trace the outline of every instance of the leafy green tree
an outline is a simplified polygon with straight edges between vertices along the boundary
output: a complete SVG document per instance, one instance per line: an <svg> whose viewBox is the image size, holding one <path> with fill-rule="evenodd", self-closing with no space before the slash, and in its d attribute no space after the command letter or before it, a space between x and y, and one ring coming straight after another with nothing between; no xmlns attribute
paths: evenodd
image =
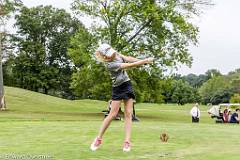
<svg viewBox="0 0 240 160"><path fill-rule="evenodd" d="M216 69L212 69L208 70L205 74L208 78L206 79L211 79L212 77L221 76L222 75L221 72Z"/></svg>
<svg viewBox="0 0 240 160"><path fill-rule="evenodd" d="M203 74L198 75L192 74L188 74L187 76L183 76L182 79L188 82L192 87L197 88L201 87L203 83L207 81L208 80L208 76Z"/></svg>
<svg viewBox="0 0 240 160"><path fill-rule="evenodd" d="M4 85L9 86L14 86L15 82L14 77L12 72L12 68L14 63L14 59L13 57L12 59L13 55L9 54L7 57L5 62L3 62L3 73L4 81Z"/></svg>
<svg viewBox="0 0 240 160"><path fill-rule="evenodd" d="M230 81L232 90L234 93L240 93L240 73L238 78L235 78Z"/></svg>
<svg viewBox="0 0 240 160"><path fill-rule="evenodd" d="M240 84L239 86L240 82L240 69L236 69L235 71L231 72L227 75L225 76L228 77L230 79L230 83L231 83L232 90L234 93L238 93L239 95L240 91Z"/></svg>
<svg viewBox="0 0 240 160"><path fill-rule="evenodd" d="M79 98L86 99L94 99L105 100L110 99L111 95L111 86L109 82L110 80L108 74L103 66L99 64L93 64L90 68L86 66L82 67L81 69L74 73L72 77L73 81L71 84L71 88L74 88L74 92Z"/></svg>
<svg viewBox="0 0 240 160"><path fill-rule="evenodd" d="M79 78L81 77L83 82L88 80L83 74L94 74L90 72L104 71L92 67L97 66L92 59L94 51L98 43L104 42L108 43L121 53L144 58L144 57L151 56L156 58L155 63L149 67L143 67L138 70L129 70L129 74L132 78L139 101L163 101L164 97L159 90L159 81L162 76L162 72L166 70L168 66L176 66L180 63L191 65L192 58L189 53L188 48L190 43L196 44L197 40L198 28L188 21L190 17L199 13L201 6L208 5L210 1L206 1L192 0L188 2L179 0L178 1L172 0L163 1L147 0L135 0L137 1L123 0L116 1L98 0L89 1L81 0L73 0L72 8L77 15L83 16L87 16L93 20L92 26L88 29L95 42L93 42L80 33L72 39L73 44L70 48L69 53L78 69L77 73L74 74L72 86L75 91L80 92L82 91L75 87L80 87L80 82ZM93 81L101 84L110 82L108 77L98 79L96 76L97 81ZM108 76L104 73L96 73L96 75ZM154 83L148 83L150 78ZM157 100L152 100L154 96ZM95 83L90 86L94 86L97 84ZM144 74L143 78L139 76Z"/></svg>
<svg viewBox="0 0 240 160"><path fill-rule="evenodd" d="M240 94L235 94L231 97L230 102L233 103L240 103Z"/></svg>
<svg viewBox="0 0 240 160"><path fill-rule="evenodd" d="M77 69L74 74L73 72L72 79L71 87L74 91L75 95L80 98L87 98L98 99L103 100L110 99L110 78L108 73L105 69L104 66L92 59L92 55L91 51L94 52L93 46L97 44L94 37L89 33L84 30L79 30L71 39L69 48L68 49L68 53L72 59L73 63Z"/></svg>
<svg viewBox="0 0 240 160"><path fill-rule="evenodd" d="M149 76L149 74L146 70L142 69L135 68L128 71L129 74L133 84L135 93L136 95L136 99L139 103L140 102L161 103L164 102L163 87L164 84L162 82L159 78L160 77L154 76L156 75Z"/></svg>
<svg viewBox="0 0 240 160"><path fill-rule="evenodd" d="M188 82L181 80L177 80L179 81L173 81L173 87L172 102L176 103L180 105L185 105L183 104L197 102L199 101L199 96L197 90L190 86Z"/></svg>
<svg viewBox="0 0 240 160"><path fill-rule="evenodd" d="M162 93L161 93L163 97L164 103L172 103L173 86L173 80L171 78L167 77L167 78L160 80L159 81L159 88Z"/></svg>
<svg viewBox="0 0 240 160"><path fill-rule="evenodd" d="M215 104L217 103L226 102L230 100L231 94L231 86L228 78L223 76L215 76L203 84L201 88L199 90L200 95L201 95L204 104L211 103Z"/></svg>
<svg viewBox="0 0 240 160"><path fill-rule="evenodd" d="M31 8L22 7L18 15L15 16L16 21L16 25L18 29L13 41L18 51L15 61L13 72L16 78L16 84L21 87L36 91L40 91L47 94L51 94L61 96L67 98L72 96L70 85L71 77L73 70L73 65L67 52L71 36L73 36L77 31L82 30L86 31L81 23L76 19L71 17L71 15L62 9L57 9L50 6L40 6Z"/></svg>
<svg viewBox="0 0 240 160"><path fill-rule="evenodd" d="M229 88L228 90L224 90L224 91L219 90L215 92L214 93L211 97L210 101L213 105L217 105L221 103L229 103L230 101L230 99L232 95L232 92Z"/></svg>
<svg viewBox="0 0 240 160"><path fill-rule="evenodd" d="M83 0L74 0L72 7L75 12L81 15L85 15L89 16L94 20L96 20L91 29L91 33L98 38L98 42L105 41L109 43L120 52L126 53L137 56L152 56L156 58L155 65L155 69L159 70L165 66L175 66L178 62L190 65L192 60L191 56L189 54L188 49L189 43L197 44L197 35L198 31L197 27L192 24L188 21L189 17L197 13L200 4L208 4L209 1L204 1L206 3L200 3L203 1L196 0L192 0L188 2L177 0L158 1L152 0L138 0L134 1L128 0L111 1L105 0L94 0L90 2Z"/></svg>
<svg viewBox="0 0 240 160"><path fill-rule="evenodd" d="M0 0L0 109L2 110L6 109L6 104L4 96L3 76L2 61L2 59L4 51L6 52L6 51L3 45L4 39L6 36L5 27L7 20L11 17L10 15L18 9L18 7L22 5L21 1L19 0Z"/></svg>
<svg viewBox="0 0 240 160"><path fill-rule="evenodd" d="M240 68L236 69L234 70L236 71L231 71L228 73L228 77L229 76L235 75L240 73Z"/></svg>

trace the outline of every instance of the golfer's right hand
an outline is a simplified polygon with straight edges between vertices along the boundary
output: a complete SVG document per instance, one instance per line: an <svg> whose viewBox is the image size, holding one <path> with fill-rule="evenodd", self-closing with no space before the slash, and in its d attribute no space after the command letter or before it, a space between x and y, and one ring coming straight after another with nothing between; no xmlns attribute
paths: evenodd
<svg viewBox="0 0 240 160"><path fill-rule="evenodd" d="M154 59L154 58L151 57L149 58L144 59L146 60L146 64L150 64L153 63Z"/></svg>

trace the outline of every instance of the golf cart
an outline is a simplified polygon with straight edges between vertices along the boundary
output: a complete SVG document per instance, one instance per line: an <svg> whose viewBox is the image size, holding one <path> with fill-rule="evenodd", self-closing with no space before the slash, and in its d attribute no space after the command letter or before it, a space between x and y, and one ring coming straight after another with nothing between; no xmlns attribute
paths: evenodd
<svg viewBox="0 0 240 160"><path fill-rule="evenodd" d="M111 108L111 104L112 100L109 100L107 108L107 110L103 110L102 112L104 113L104 117L107 117L110 112ZM139 121L140 121L138 117L137 118L134 105L136 102L135 100L133 103L133 110L132 121L138 122ZM121 109L121 106L119 110L119 111L116 117L115 116L115 120L121 120L121 119L124 114Z"/></svg>
<svg viewBox="0 0 240 160"><path fill-rule="evenodd" d="M227 112L231 112L231 108L232 110L234 109L239 106L240 106L240 104L238 103L221 103L223 104L215 105L211 106L211 107L208 111L208 113L212 116L210 117L214 119L215 117L216 119L216 123L222 123L224 122L223 113L226 108L229 111Z"/></svg>

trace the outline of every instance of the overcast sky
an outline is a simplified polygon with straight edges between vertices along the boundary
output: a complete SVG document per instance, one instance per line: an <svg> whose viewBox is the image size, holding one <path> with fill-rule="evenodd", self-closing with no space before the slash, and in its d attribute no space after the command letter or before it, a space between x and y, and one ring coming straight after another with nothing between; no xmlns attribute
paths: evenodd
<svg viewBox="0 0 240 160"><path fill-rule="evenodd" d="M194 59L192 67L193 68L183 67L179 69L178 73L186 75L190 73L199 74L205 73L209 69L218 69L221 73L225 74L238 68L240 68L240 17L239 19L240 11L240 0L214 0L215 6L212 7L206 10L204 14L198 19L196 23L200 30L200 36L199 43L197 47L191 47L190 52ZM70 5L73 0L22 0L25 5L29 7L40 5L51 5L58 8L63 8L70 12Z"/></svg>
<svg viewBox="0 0 240 160"><path fill-rule="evenodd" d="M238 68L240 68L240 17L239 19L240 11L240 0L215 0L215 6L207 10L204 15L201 16L201 19L198 24L200 30L200 34L199 45L196 47L191 47L191 54L194 59L193 64L191 69L184 67L178 71L183 74L194 73L196 74L205 73L206 70L211 69L218 69L224 74L228 73L229 71L233 71Z"/></svg>

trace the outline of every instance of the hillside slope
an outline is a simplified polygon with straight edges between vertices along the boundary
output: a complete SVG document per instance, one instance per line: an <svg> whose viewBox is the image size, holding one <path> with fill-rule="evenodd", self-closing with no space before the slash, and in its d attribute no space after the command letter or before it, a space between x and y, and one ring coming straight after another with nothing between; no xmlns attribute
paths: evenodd
<svg viewBox="0 0 240 160"><path fill-rule="evenodd" d="M35 120L43 119L58 120L80 120L85 117L92 116L98 116L101 111L106 108L107 103L102 101L88 100L75 100L77 101L67 100L47 95L18 88L10 87L5 87L7 106L8 110L2 113L1 111L0 120L7 119L14 119L18 120L21 119L30 120L28 119Z"/></svg>
<svg viewBox="0 0 240 160"><path fill-rule="evenodd" d="M103 117L103 113L101 111L106 109L107 105L107 102L94 100L75 100L75 101L63 99L47 95L26 90L18 88L10 87L5 87L6 95L7 106L8 110L4 112L0 112L0 121L6 121L12 120L16 121L23 120L35 120L74 121L94 121L92 120L102 121ZM189 123L191 120L189 113L189 111L193 105L178 106L174 104L160 104L142 103L138 103L135 108L137 115L141 120L148 121L177 122L185 122ZM213 121L206 112L207 108L206 106L201 106L201 111L203 111L201 119L201 122L208 123ZM122 110L124 108L122 105Z"/></svg>

